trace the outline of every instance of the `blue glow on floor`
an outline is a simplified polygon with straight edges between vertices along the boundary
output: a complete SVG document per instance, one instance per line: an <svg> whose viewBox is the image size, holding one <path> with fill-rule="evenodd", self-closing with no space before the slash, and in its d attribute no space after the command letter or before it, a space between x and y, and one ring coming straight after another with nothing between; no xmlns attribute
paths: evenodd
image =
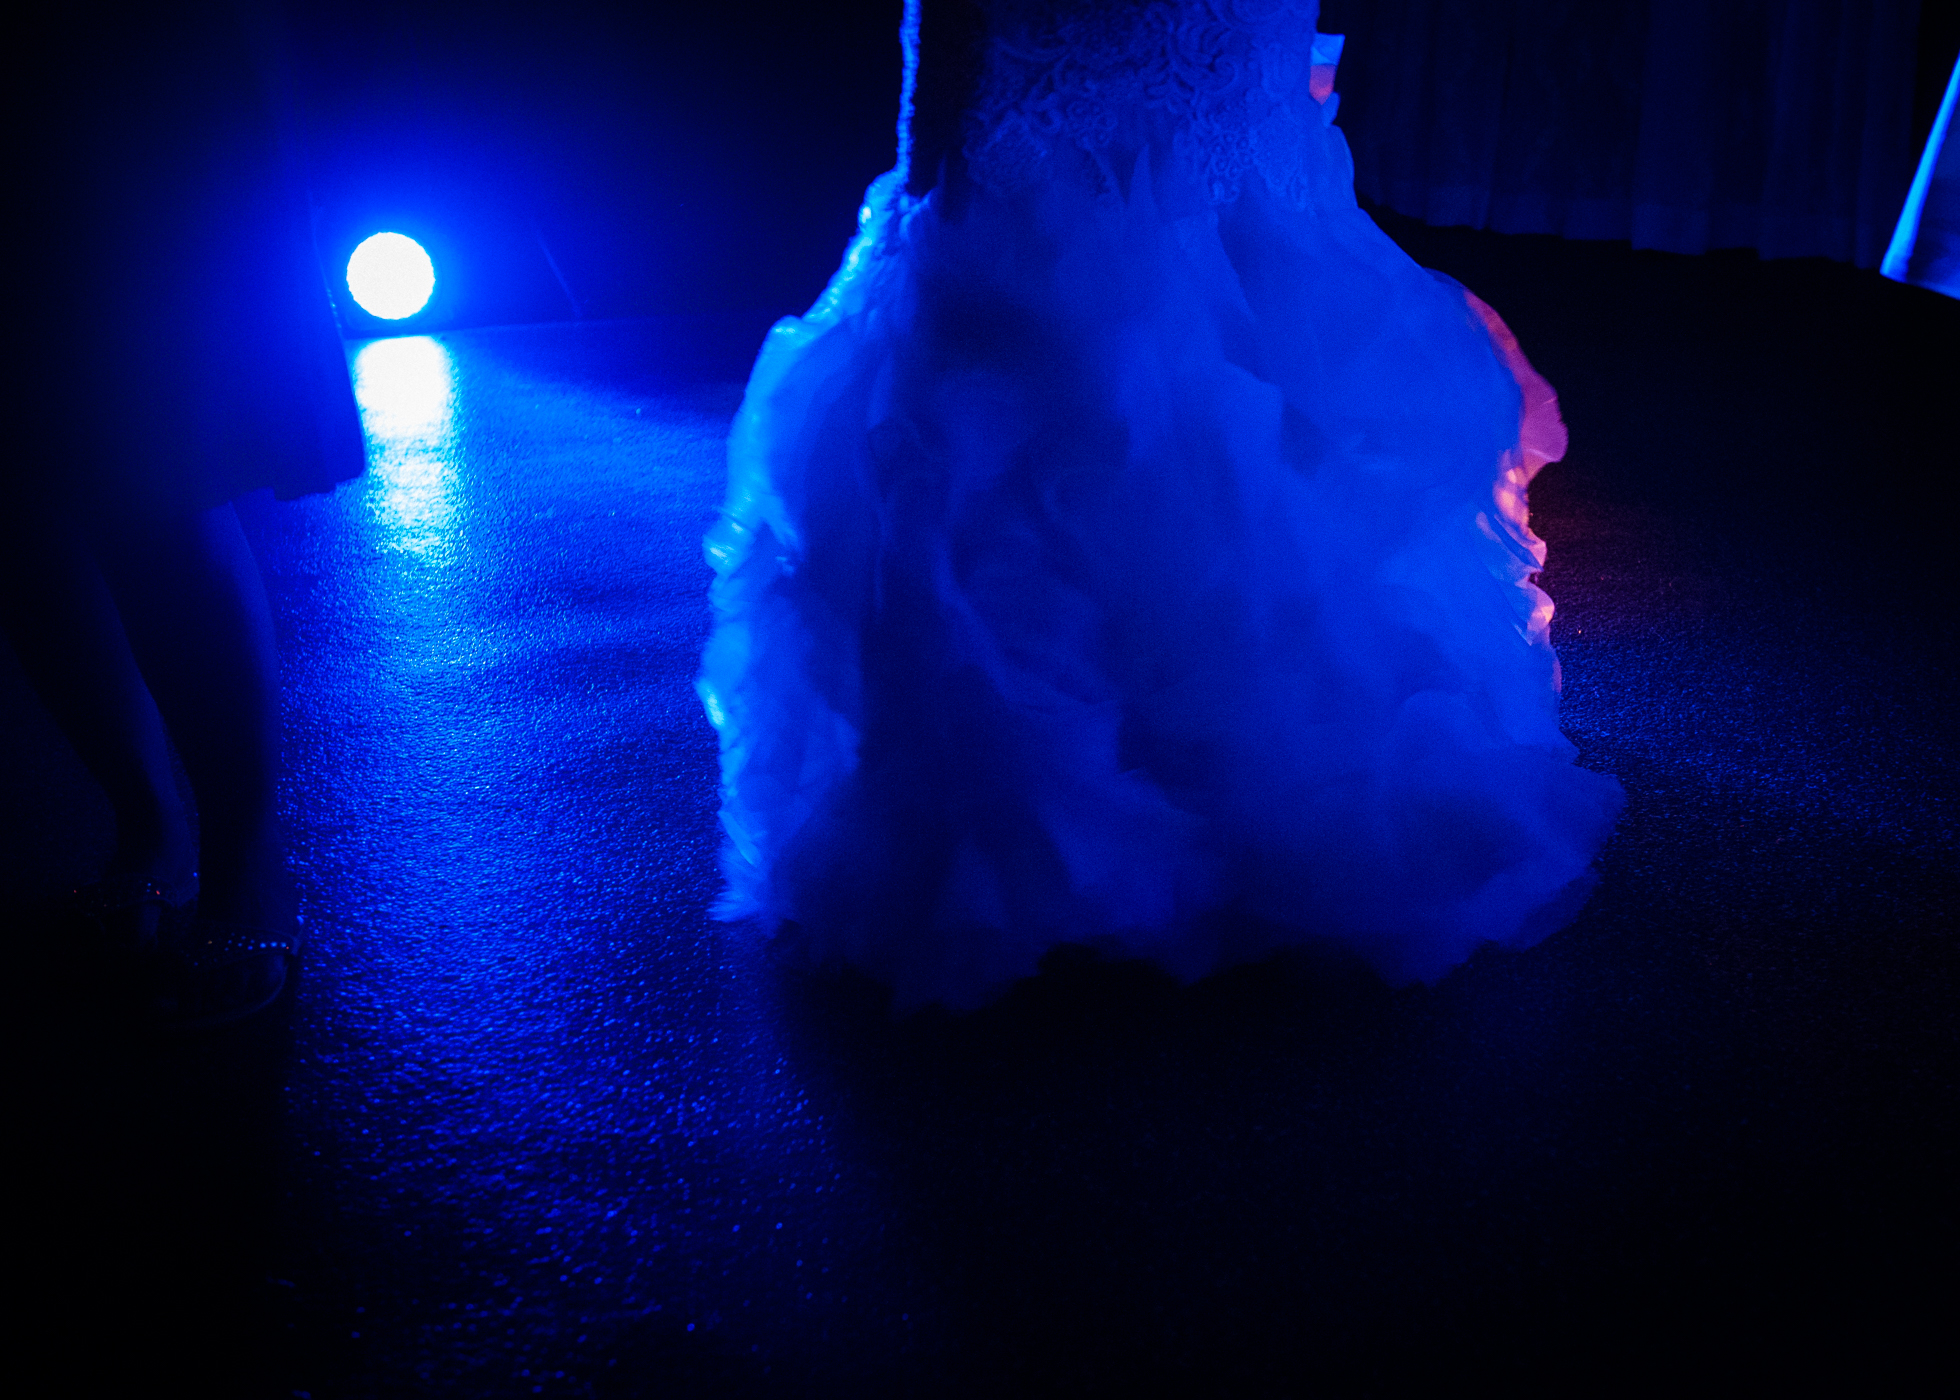
<svg viewBox="0 0 1960 1400"><path fill-rule="evenodd" d="M1605 270L1573 306L1556 366L1593 444L1543 498L1571 733L1637 794L1588 915L1526 956L1486 958L1409 994L1257 968L1183 989L1123 971L1056 970L980 1015L891 1024L868 988L789 975L751 928L716 926L716 740L691 691L709 622L699 541L721 502L726 434L759 323L711 379L671 371L704 328L589 322L375 342L358 359L373 466L333 495L246 508L281 630L289 776L284 791L310 936L282 1048L260 1055L281 1236L270 1272L292 1379L249 1393L506 1395L1029 1394L1056 1390L1369 1391L1382 1364L1511 1375L1519 1316L1590 1362L1714 1320L1728 1335L1737 1296L1788 1327L1886 1337L1838 1316L1939 1241L1920 1205L1878 1217L1869 1201L1943 1202L1951 1172L1920 1126L1950 1117L1945 952L1952 833L1932 795L1952 766L1950 620L1927 591L1888 584L1883 550L1828 568L1772 509L1795 458L1816 501L1869 425L1813 415L1752 457L1716 431L1733 418L1761 435L1871 359L1871 402L1906 402L1888 335L1846 343L1818 317L1820 271L1769 267L1791 330L1740 343L1790 349L1775 376L1736 376L1733 342L1688 340L1692 376L1624 347L1709 301L1701 268L1567 244L1553 254ZM96 1153L103 1181L71 1197L96 1212L126 1199L118 1164L153 1144L134 1126ZM198 1162L252 1162L230 1140L183 1134ZM1651 412L1653 383L1693 387L1684 417ZM1741 1321L1752 1359L1786 1333ZM1954 303L1908 296L1913 326ZM243 1218L236 1188L213 1194L219 1219ZM1714 299L1708 327L1751 324Z"/></svg>
<svg viewBox="0 0 1960 1400"><path fill-rule="evenodd" d="M356 394L369 444L371 481L366 492L375 525L386 547L411 552L433 562L451 557L449 545L456 507L455 478L454 372L450 352L438 341L428 337L404 337L371 342L357 351L352 366Z"/></svg>
<svg viewBox="0 0 1960 1400"><path fill-rule="evenodd" d="M392 1319L378 1371L396 1372L405 1336L442 1349L442 1375L493 1388L510 1384L563 1307L582 1290L611 1318L594 1335L723 1330L744 1306L805 1320L775 1343L803 1350L825 1329L865 1325L824 1280L855 1248L833 1232L840 1175L863 1183L807 1075L788 1054L752 933L714 926L716 745L689 688L707 623L696 542L719 494L732 384L639 393L539 366L523 332L374 340L352 357L370 452L369 475L335 494L280 506L268 560L288 639L287 694L293 698L290 796L310 938L292 1093L312 1125L298 1160L346 1211L340 1244L367 1313ZM432 1272L410 1284L403 1257L432 1260Z"/></svg>

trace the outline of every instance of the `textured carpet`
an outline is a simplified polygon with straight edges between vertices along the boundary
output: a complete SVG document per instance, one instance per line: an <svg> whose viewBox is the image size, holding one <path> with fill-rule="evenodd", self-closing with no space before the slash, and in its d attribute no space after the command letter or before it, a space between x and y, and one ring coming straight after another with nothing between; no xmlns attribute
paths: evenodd
<svg viewBox="0 0 1960 1400"><path fill-rule="evenodd" d="M285 648L290 818L310 940L302 978L275 1015L193 1044L152 1044L106 1023L86 984L45 968L33 919L15 1003L24 1089L14 1122L33 1185L15 1195L41 1343L81 1388L110 1374L263 1395L1385 1393L1440 1380L1559 1392L1874 1377L1930 1354L1948 1312L1932 1280L1954 1248L1954 626L1942 479L1956 457L1951 371L1960 305L1844 268L1423 229L1381 216L1407 248L1493 302L1561 393L1575 446L1534 488L1573 740L1631 796L1580 920L1530 953L1481 956L1435 987L1390 993L1348 969L1278 962L1183 988L1148 972L1065 957L986 1013L892 1023L872 985L781 968L755 929L713 925L715 744L691 689L707 619L698 538L718 506L722 438L760 321L547 325L380 344L359 361L375 447L369 476L328 498L246 504ZM35 911L104 856L107 810L0 652L7 896Z"/></svg>

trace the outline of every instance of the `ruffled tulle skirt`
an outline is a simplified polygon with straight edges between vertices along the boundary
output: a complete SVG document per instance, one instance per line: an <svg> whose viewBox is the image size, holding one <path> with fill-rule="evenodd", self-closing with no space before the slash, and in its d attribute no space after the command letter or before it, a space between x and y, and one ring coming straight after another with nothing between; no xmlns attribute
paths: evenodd
<svg viewBox="0 0 1960 1400"><path fill-rule="evenodd" d="M717 621L699 687L722 742L727 917L760 916L819 961L847 961L894 985L900 1005L984 1003L1063 942L1151 960L1187 978L1290 942L1343 946L1396 982L1439 977L1483 942L1526 946L1569 920L1589 889L1588 867L1623 802L1615 781L1579 768L1560 728L1550 602L1532 581L1545 550L1525 522L1528 479L1565 448L1555 400L1493 313L1455 284L1417 267L1351 203L1296 210L1252 180L1228 203L1176 205L1141 160L1125 189L1054 180L1010 196L972 190L956 209L874 185L859 239L818 307L771 330L731 437L729 506L709 540Z"/></svg>

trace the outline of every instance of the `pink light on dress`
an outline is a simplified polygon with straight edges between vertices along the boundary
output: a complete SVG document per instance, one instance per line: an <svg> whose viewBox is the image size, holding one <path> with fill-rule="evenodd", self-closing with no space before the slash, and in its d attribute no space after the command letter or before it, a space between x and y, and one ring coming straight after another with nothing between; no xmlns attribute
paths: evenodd
<svg viewBox="0 0 1960 1400"><path fill-rule="evenodd" d="M1506 454L1494 492L1495 503L1513 541L1534 563L1533 575L1544 566L1547 555L1545 542L1530 529L1527 490L1531 481L1546 464L1563 459L1570 441L1552 385L1529 363L1516 337L1493 308L1465 288L1466 301L1484 325L1499 356L1516 381L1521 393L1519 446ZM1549 627L1555 611L1553 601L1529 578L1520 582L1535 597L1525 634L1534 643L1549 642Z"/></svg>
<svg viewBox="0 0 1960 1400"><path fill-rule="evenodd" d="M1338 107L1339 98L1334 95L1335 76L1346 36L1316 33L1311 41L1309 79L1309 94L1314 101L1322 105L1324 119L1331 123Z"/></svg>

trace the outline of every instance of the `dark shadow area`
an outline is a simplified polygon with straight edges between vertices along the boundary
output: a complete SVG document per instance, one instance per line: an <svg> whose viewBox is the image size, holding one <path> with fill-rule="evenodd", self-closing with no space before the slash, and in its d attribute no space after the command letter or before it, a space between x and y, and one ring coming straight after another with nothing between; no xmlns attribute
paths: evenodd
<svg viewBox="0 0 1960 1400"><path fill-rule="evenodd" d="M163 1039L138 1031L139 1019L97 965L77 955L78 934L57 917L35 909L15 925L17 964L8 1004L24 1062L13 1124L17 1212L13 1235L17 1273L26 1291L20 1354L52 1384L75 1393L147 1393L171 1383L211 1395L267 1395L294 1344L289 1281L277 1276L289 1206L285 1096L290 1067L291 1007L286 1001L244 1025L192 1038Z"/></svg>

